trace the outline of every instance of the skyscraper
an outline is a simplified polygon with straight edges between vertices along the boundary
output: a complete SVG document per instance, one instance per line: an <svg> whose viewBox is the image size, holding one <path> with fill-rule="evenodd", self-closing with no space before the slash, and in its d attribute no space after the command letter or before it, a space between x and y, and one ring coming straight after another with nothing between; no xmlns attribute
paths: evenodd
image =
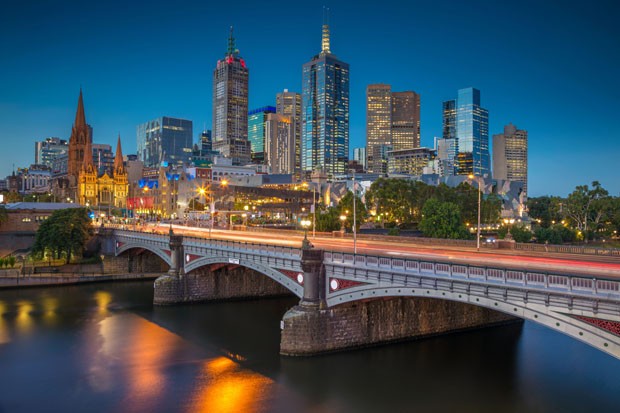
<svg viewBox="0 0 620 413"><path fill-rule="evenodd" d="M251 162L251 146L248 140L248 97L249 71L244 60L239 56L239 50L235 48L235 41L231 26L227 52L223 59L218 60L213 76L213 150L219 151L222 156L232 159L233 165L245 165Z"/></svg>
<svg viewBox="0 0 620 413"><path fill-rule="evenodd" d="M51 168L52 166L53 160L59 156L67 154L69 147L67 141L56 137L49 137L43 141L35 142L35 164L41 165L45 165Z"/></svg>
<svg viewBox="0 0 620 413"><path fill-rule="evenodd" d="M330 44L329 26L324 23L322 31L322 48L320 53L303 65L302 86L302 147L301 152L302 172L309 173L316 169L323 169L328 176L345 172L348 161L349 141L349 65L339 59L331 53Z"/></svg>
<svg viewBox="0 0 620 413"><path fill-rule="evenodd" d="M488 134L488 111L480 106L480 91L472 87L458 90L456 105L456 124L457 152L456 167L458 175L467 175L472 174L476 176L490 175L489 143Z"/></svg>
<svg viewBox="0 0 620 413"><path fill-rule="evenodd" d="M436 139L436 143L435 147L438 153L438 157L442 165L443 176L456 175L456 162L458 146L456 131L456 100L443 101L442 110L443 108L443 133L441 139Z"/></svg>
<svg viewBox="0 0 620 413"><path fill-rule="evenodd" d="M354 148L353 152L353 156L354 160L358 162L366 172L367 168L367 156L366 147L360 147L358 148Z"/></svg>
<svg viewBox="0 0 620 413"><path fill-rule="evenodd" d="M493 135L493 177L497 179L501 179L523 183L523 192L527 195L528 167L528 132L525 130L519 130L511 123L504 127L504 133Z"/></svg>
<svg viewBox="0 0 620 413"><path fill-rule="evenodd" d="M385 170L386 159L375 159L374 154L379 153L385 153L385 151L375 151L375 146L388 145L395 150L410 149L420 147L420 96L413 91L391 92L391 86L386 84L372 84L367 87L367 140L368 168L369 172L380 173Z"/></svg>
<svg viewBox="0 0 620 413"><path fill-rule="evenodd" d="M292 125L292 129L294 134L293 141L295 147L294 152L294 170L290 173L293 173L297 179L301 179L301 128L302 124L301 117L301 94L294 92L289 92L287 88L282 93L278 93L276 97L276 113L290 118Z"/></svg>
<svg viewBox="0 0 620 413"><path fill-rule="evenodd" d="M268 114L276 114L276 108L272 106L265 106L248 112L248 137L251 147L251 157L252 163L259 164L263 164L265 160L265 152L268 150L265 145L266 139L266 126Z"/></svg>
<svg viewBox="0 0 620 413"><path fill-rule="evenodd" d="M142 161L145 167L158 167L163 163L181 165L189 163L192 154L193 140L193 121L163 116L137 126L137 151L138 159Z"/></svg>
<svg viewBox="0 0 620 413"><path fill-rule="evenodd" d="M273 174L294 174L295 168L294 123L290 117L279 114L267 113L266 130L265 153L265 163L269 168L269 172Z"/></svg>

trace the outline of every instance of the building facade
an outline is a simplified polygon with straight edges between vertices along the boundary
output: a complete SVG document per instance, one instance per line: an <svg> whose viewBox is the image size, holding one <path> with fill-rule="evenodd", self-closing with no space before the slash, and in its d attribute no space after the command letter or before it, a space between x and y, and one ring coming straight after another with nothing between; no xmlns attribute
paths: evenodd
<svg viewBox="0 0 620 413"><path fill-rule="evenodd" d="M251 162L251 147L248 137L248 118L249 70L245 62L239 54L239 50L235 48L235 41L231 27L227 51L224 58L219 60L213 73L213 150L218 151L222 156L232 159L233 165L245 165Z"/></svg>
<svg viewBox="0 0 620 413"><path fill-rule="evenodd" d="M504 180L523 183L523 192L527 195L528 169L528 132L525 130L519 130L511 123L504 127L504 133L493 135L493 178Z"/></svg>
<svg viewBox="0 0 620 413"><path fill-rule="evenodd" d="M322 51L302 66L302 140L301 151L302 173L308 174L317 169L323 170L330 176L345 172L348 162L349 140L349 65L339 59L331 53L330 44L329 25L323 24Z"/></svg>
<svg viewBox="0 0 620 413"><path fill-rule="evenodd" d="M55 137L49 137L43 141L35 142L35 164L40 165L45 165L51 168L54 160L59 156L67 154L69 149L68 141Z"/></svg>
<svg viewBox="0 0 620 413"><path fill-rule="evenodd" d="M157 167L162 164L183 165L190 162L192 154L193 130L193 125L191 120L187 120L163 116L137 126L137 151L138 159L142 161L146 167Z"/></svg>
<svg viewBox="0 0 620 413"><path fill-rule="evenodd" d="M288 117L291 121L292 129L294 134L293 138L295 158L295 163L293 173L296 179L301 179L301 130L302 124L301 115L302 111L301 94L284 89L284 91L276 95L276 113Z"/></svg>
<svg viewBox="0 0 620 413"><path fill-rule="evenodd" d="M490 176L490 163L488 129L488 111L480 106L480 91L472 87L458 90L456 102L456 135L457 141L456 172L460 175Z"/></svg>
<svg viewBox="0 0 620 413"><path fill-rule="evenodd" d="M388 174L403 174L420 176L424 174L425 169L434 158L436 155L435 151L429 148L419 147L417 148L403 149L390 151L388 154Z"/></svg>
<svg viewBox="0 0 620 413"><path fill-rule="evenodd" d="M251 149L251 157L252 163L259 164L264 164L266 157L265 152L269 149L266 149L266 127L268 115L276 113L276 108L272 106L265 106L248 112L248 140L250 141Z"/></svg>
<svg viewBox="0 0 620 413"><path fill-rule="evenodd" d="M269 169L269 173L274 174L294 174L296 165L294 121L290 117L279 114L267 114L266 131L265 162Z"/></svg>
<svg viewBox="0 0 620 413"><path fill-rule="evenodd" d="M357 162L362 168L365 172L367 169L367 152L366 147L361 147L357 148L353 148L353 160Z"/></svg>
<svg viewBox="0 0 620 413"><path fill-rule="evenodd" d="M85 157L86 150L92 163L92 152L91 145L92 139L91 130L86 122L82 91L80 90L75 120L72 128L72 132L69 141L69 149L67 163L67 176L68 190L61 195L67 195L70 199L75 200L77 195L78 176L81 170Z"/></svg>
<svg viewBox="0 0 620 413"><path fill-rule="evenodd" d="M412 91L392 92L390 84L372 84L367 87L366 123L367 145L367 167L369 172L380 173L384 168L385 159L374 157L376 146L389 145L395 150L415 148L420 146L420 96Z"/></svg>

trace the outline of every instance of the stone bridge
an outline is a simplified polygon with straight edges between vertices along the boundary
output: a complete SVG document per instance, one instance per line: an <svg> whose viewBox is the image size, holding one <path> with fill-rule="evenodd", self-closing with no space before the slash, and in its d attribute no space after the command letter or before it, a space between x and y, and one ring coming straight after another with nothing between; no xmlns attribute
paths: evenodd
<svg viewBox="0 0 620 413"><path fill-rule="evenodd" d="M290 292L300 298L300 303L285 314L282 321L281 353L288 355L309 355L384 342L445 333L521 320L531 320L584 342L620 359L620 283L615 279L582 275L475 266L445 262L332 252L313 249L308 242L301 249L263 244L145 233L113 229L105 237L108 251L130 266L142 257L144 263L157 262L166 274L155 281L154 303L161 305L185 302L280 295Z"/></svg>

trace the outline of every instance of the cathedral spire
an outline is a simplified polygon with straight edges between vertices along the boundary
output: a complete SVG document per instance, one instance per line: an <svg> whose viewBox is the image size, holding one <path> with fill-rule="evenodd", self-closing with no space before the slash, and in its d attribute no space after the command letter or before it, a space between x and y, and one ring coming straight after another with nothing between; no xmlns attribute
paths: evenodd
<svg viewBox="0 0 620 413"><path fill-rule="evenodd" d="M86 139L86 143L84 147L84 152L82 168L86 171L91 171L95 169L94 167L92 149L92 143L90 139Z"/></svg>
<svg viewBox="0 0 620 413"><path fill-rule="evenodd" d="M81 87L78 101L78 105L74 124L74 127L82 127L86 126L85 114L84 109L82 91Z"/></svg>
<svg viewBox="0 0 620 413"><path fill-rule="evenodd" d="M330 53L330 43L329 20L329 9L325 7L323 9L323 14L322 37L322 53Z"/></svg>
<svg viewBox="0 0 620 413"><path fill-rule="evenodd" d="M117 145L114 164L114 173L116 174L123 173L124 169L123 158L120 135L119 133L118 137Z"/></svg>

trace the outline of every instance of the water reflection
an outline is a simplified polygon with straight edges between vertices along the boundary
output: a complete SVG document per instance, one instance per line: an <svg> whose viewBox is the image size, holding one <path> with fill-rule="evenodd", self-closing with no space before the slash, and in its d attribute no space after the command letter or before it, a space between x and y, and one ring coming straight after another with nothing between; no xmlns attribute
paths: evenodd
<svg viewBox="0 0 620 413"><path fill-rule="evenodd" d="M54 325L58 318L57 314L57 310L59 306L59 302L57 298L50 297L46 297L42 299L42 304L44 312L43 314L43 318L47 325L51 326Z"/></svg>
<svg viewBox="0 0 620 413"><path fill-rule="evenodd" d="M198 387L195 391L192 402L188 407L188 412L252 412L264 410L266 400L270 398L273 380L254 372L242 368L236 363L227 357L217 357L204 363Z"/></svg>
<svg viewBox="0 0 620 413"><path fill-rule="evenodd" d="M98 291L94 294L94 298L96 302L98 307L98 311L100 315L108 315L108 307L112 300L112 296L109 292L105 291Z"/></svg>
<svg viewBox="0 0 620 413"><path fill-rule="evenodd" d="M0 345L3 344L10 342L10 337L8 329L8 324L4 319L4 314L6 313L7 309L7 308L6 304L2 301L0 301Z"/></svg>
<svg viewBox="0 0 620 413"><path fill-rule="evenodd" d="M15 322L16 329L21 333L27 333L31 332L33 328L34 322L33 318L31 314L34 308L32 302L28 301L19 301L17 304L17 316Z"/></svg>

